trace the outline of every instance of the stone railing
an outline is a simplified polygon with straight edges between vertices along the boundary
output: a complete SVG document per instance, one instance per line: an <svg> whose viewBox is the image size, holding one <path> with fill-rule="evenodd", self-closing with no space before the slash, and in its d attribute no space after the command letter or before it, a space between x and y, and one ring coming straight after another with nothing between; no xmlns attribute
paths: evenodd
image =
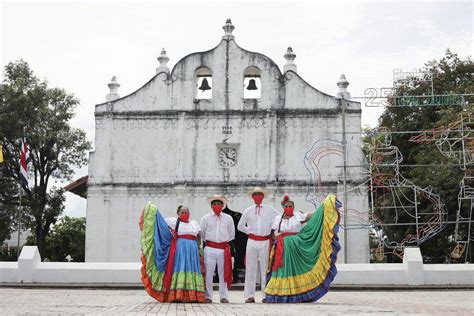
<svg viewBox="0 0 474 316"><path fill-rule="evenodd" d="M26 283L63 284L77 284L90 285L97 284L108 286L119 284L140 285L140 263L123 263L117 262L89 263L42 262L37 247L33 246L24 246L18 262L0 262L0 284ZM361 286L382 285L416 286L421 285L457 285L474 286L474 264L423 264L419 248L406 248L403 263L397 264L337 264L338 272L333 284Z"/></svg>

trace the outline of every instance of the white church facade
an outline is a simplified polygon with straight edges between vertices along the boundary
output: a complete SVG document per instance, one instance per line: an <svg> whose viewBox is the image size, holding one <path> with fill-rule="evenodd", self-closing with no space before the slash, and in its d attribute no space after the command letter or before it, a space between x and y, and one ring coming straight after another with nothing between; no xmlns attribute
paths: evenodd
<svg viewBox="0 0 474 316"><path fill-rule="evenodd" d="M326 193L334 192L343 201L343 179L344 149L346 154L346 164L356 166L364 164L361 140L358 134L361 130L361 104L349 100L348 83L343 76L338 83L339 91L338 96L330 96L312 87L298 75L294 61L295 55L290 47L285 55L286 63L282 72L275 62L262 54L248 51L238 46L232 33L234 27L229 19L224 27L225 35L214 49L185 56L170 70L167 65L168 58L164 49L159 59L160 65L155 76L135 92L120 98L117 91L119 85L114 77L109 86L111 90L106 102L95 106L95 151L90 153L87 199L86 262L138 262L140 258L140 234L138 223L142 209L148 201L153 201L165 217L176 216L176 207L181 204L189 206L192 219L199 220L201 216L210 211L206 198L214 194L225 194L230 200L229 207L240 213L252 202L246 193L255 186L263 186L269 195L264 202L280 210L280 202L284 194L289 194L295 202L296 209L307 212L313 210ZM339 254L339 262L369 262L369 239L367 229L340 229L339 235L341 243L347 242ZM360 194L347 194L347 207L357 211L358 219L351 218L350 212L345 220L349 227L362 217L367 218L367 196L362 189ZM347 168L346 192L351 192L363 182L356 177L364 172L361 168ZM349 134L343 147L342 128Z"/></svg>

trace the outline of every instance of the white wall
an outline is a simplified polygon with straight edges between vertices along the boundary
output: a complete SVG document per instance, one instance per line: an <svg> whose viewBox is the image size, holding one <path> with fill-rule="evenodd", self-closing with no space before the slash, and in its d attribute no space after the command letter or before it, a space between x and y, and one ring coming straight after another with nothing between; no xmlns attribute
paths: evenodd
<svg viewBox="0 0 474 316"><path fill-rule="evenodd" d="M105 285L122 284L140 284L140 273L141 263L69 263L41 262L36 246L25 246L22 251L19 262L0 262L0 283L49 283L66 284L70 283L81 284L101 284ZM333 284L346 285L463 285L474 286L474 264L457 264L453 265L439 264L431 264L423 265L419 248L406 248L404 260L402 264L337 264L338 272Z"/></svg>

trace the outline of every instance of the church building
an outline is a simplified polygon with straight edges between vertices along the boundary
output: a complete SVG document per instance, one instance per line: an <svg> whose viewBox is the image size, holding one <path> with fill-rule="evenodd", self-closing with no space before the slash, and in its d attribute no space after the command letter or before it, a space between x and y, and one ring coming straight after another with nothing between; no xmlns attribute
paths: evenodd
<svg viewBox="0 0 474 316"><path fill-rule="evenodd" d="M169 59L164 49L158 58L159 64L153 77L135 92L122 97L118 95L119 82L114 76L109 84L110 91L105 102L95 106L95 150L90 153L88 177L84 177L76 186L86 188L81 193L87 200L86 262L138 262L140 258L140 232L138 224L141 212L147 201L153 201L165 217L175 216L178 205L189 206L192 219L199 221L204 214L211 211L206 197L216 194L224 194L230 199L229 208L240 213L253 202L246 192L259 185L269 193L263 204L270 204L280 211L282 198L286 193L294 200L296 210L307 212L314 211L327 193L335 193L348 209L355 210L340 221L348 229L340 228L339 235L342 247L337 262L360 263L369 262L369 230L356 228L361 219L367 221L367 191L356 189L364 184L360 175L365 173L363 168L351 167L344 173L344 156L346 166L362 166L365 162L361 147L361 103L351 101L346 88L349 83L343 74L337 83L338 91L335 97L316 89L299 76L294 62L296 55L290 47L284 55L285 63L282 71L275 61L260 53L252 52L238 46L233 34L234 27L229 18L223 28L225 33L217 46L207 51L193 53L182 58L170 69L167 64Z"/></svg>

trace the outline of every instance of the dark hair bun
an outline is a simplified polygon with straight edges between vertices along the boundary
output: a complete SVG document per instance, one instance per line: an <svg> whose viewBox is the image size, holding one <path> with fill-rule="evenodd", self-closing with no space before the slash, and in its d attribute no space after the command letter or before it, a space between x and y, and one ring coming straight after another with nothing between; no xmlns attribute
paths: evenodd
<svg viewBox="0 0 474 316"><path fill-rule="evenodd" d="M281 203L283 206L286 202L290 201L292 200L290 200L288 195L285 195L283 198L282 202Z"/></svg>

